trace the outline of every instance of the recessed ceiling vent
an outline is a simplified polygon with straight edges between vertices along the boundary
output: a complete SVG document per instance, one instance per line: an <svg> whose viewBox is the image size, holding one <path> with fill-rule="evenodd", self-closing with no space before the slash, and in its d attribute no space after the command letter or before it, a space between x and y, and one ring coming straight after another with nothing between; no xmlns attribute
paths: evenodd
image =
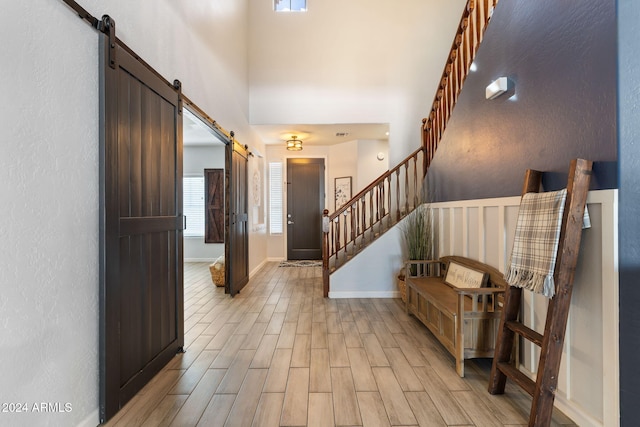
<svg viewBox="0 0 640 427"><path fill-rule="evenodd" d="M338 137L345 137L349 135L349 133L347 132L336 132L335 136Z"/></svg>

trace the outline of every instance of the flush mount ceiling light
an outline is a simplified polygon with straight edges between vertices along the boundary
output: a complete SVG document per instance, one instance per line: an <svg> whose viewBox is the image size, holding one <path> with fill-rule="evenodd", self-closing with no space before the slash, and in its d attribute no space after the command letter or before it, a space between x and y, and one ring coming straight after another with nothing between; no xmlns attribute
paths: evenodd
<svg viewBox="0 0 640 427"><path fill-rule="evenodd" d="M486 87L485 95L486 99L490 100L494 99L498 97L504 93L509 89L509 83L507 77L500 77L494 81Z"/></svg>
<svg viewBox="0 0 640 427"><path fill-rule="evenodd" d="M292 135L290 140L286 141L286 146L287 150L292 151L301 151L302 149L302 141L297 139L297 135Z"/></svg>

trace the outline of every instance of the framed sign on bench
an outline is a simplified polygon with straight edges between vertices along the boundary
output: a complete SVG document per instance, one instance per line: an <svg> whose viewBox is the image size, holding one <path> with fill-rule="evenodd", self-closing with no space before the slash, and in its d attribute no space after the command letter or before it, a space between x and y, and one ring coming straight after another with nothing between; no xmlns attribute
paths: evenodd
<svg viewBox="0 0 640 427"><path fill-rule="evenodd" d="M453 261L450 261L444 279L445 283L456 288L480 288L486 286L488 278L488 274L482 271L473 269L469 267L459 264Z"/></svg>

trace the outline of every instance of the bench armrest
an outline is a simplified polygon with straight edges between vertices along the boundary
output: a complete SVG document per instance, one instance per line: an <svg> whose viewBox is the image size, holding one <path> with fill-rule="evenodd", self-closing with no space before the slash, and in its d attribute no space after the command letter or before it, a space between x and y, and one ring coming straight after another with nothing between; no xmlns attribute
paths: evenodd
<svg viewBox="0 0 640 427"><path fill-rule="evenodd" d="M406 262L404 267L405 279L419 277L441 277L442 265L441 261L437 260L411 260Z"/></svg>

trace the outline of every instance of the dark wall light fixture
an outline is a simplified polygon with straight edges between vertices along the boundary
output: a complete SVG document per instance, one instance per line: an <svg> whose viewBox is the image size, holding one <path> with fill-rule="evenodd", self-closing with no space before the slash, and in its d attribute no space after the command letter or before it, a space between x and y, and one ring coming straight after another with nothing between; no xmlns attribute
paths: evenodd
<svg viewBox="0 0 640 427"><path fill-rule="evenodd" d="M297 135L292 135L290 140L286 141L286 146L287 150L292 151L301 151L302 149L302 141L297 139Z"/></svg>

